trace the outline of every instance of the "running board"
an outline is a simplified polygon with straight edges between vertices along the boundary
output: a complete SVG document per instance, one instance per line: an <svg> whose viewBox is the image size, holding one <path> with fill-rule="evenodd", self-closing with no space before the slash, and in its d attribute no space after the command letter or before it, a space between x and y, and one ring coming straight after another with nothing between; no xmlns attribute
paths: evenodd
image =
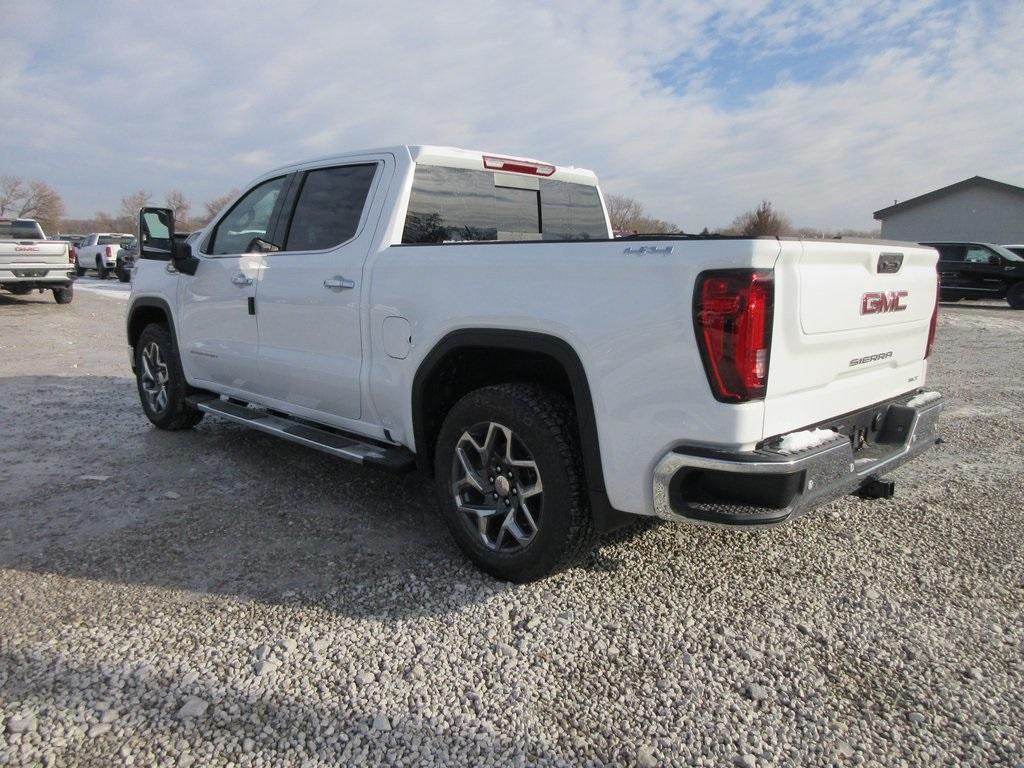
<svg viewBox="0 0 1024 768"><path fill-rule="evenodd" d="M415 468L414 456L403 447L378 445L326 429L315 427L287 417L276 415L215 397L200 395L187 398L189 403L200 410L258 430L356 463L379 467L396 472L408 472Z"/></svg>

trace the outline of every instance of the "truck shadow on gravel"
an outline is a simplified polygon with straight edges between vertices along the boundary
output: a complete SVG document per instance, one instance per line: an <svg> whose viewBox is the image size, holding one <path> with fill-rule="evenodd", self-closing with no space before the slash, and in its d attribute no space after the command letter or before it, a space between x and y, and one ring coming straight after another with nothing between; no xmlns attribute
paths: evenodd
<svg viewBox="0 0 1024 768"><path fill-rule="evenodd" d="M352 464L210 417L192 431L171 433L155 430L141 414L133 378L33 376L0 378L0 419L5 431L0 456L0 567L275 602L312 603L354 616L404 617L454 611L510 587L478 572L456 549L437 511L433 483L420 475L396 476ZM619 563L605 548L592 553L581 567L599 571L615 570ZM651 528L643 522L605 537L604 544L619 544Z"/></svg>
<svg viewBox="0 0 1024 768"><path fill-rule="evenodd" d="M6 699L18 701L23 710L38 712L38 728L46 733L65 729L69 723L67 713L83 704L86 716L73 722L83 733L72 740L75 764L104 765L125 764L119 753L121 743L144 731L146 740L163 752L203 755L203 746L218 742L239 755L244 741L251 758L275 765L297 765L295 731L318 737L317 759L324 765L389 764L396 748L407 747L413 738L420 753L434 756L442 764L501 762L514 765L516 755L528 755L532 763L558 761L561 756L541 741L489 728L484 737L479 719L449 710L450 723L441 728L419 715L372 708L345 690L336 702L317 700L315 705L279 685L278 672L262 678L243 673L227 684L219 675L193 675L193 682L144 661L97 664L48 648L30 653L0 652L0 665L11 672L0 688ZM337 685L329 670L346 668L346 646L337 642L318 653L301 644L282 665L303 668L314 680L322 675ZM113 721L112 736L82 739L82 735L100 719L99 704L122 714ZM425 687L408 676L370 685L392 694ZM198 715L183 717L178 713L183 704L194 696L207 704ZM239 648L237 657L226 661L234 668L250 668L246 652ZM387 733L373 730L374 719L382 714L390 719ZM204 765L202 756L193 764ZM62 709L60 721L53 715Z"/></svg>

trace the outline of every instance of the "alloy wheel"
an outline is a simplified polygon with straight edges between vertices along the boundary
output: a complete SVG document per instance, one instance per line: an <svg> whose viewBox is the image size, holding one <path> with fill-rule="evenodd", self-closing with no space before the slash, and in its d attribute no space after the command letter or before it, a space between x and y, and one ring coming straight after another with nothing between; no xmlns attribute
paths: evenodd
<svg viewBox="0 0 1024 768"><path fill-rule="evenodd" d="M456 444L452 464L451 487L455 505L471 529L475 530L484 546L493 551L512 552L522 550L531 543L538 532L543 501L543 487L536 461L522 440L508 427L495 422L481 422L464 431Z"/></svg>
<svg viewBox="0 0 1024 768"><path fill-rule="evenodd" d="M146 400L151 410L155 413L161 413L166 409L168 401L168 389L169 373L158 344L150 341L144 348L141 357L141 365L142 369L141 384Z"/></svg>

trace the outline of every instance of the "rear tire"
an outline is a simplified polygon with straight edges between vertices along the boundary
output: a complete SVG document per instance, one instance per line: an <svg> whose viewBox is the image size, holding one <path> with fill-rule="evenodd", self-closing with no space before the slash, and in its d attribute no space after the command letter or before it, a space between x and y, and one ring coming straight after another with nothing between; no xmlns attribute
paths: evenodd
<svg viewBox="0 0 1024 768"><path fill-rule="evenodd" d="M97 258L96 265L98 277L101 280L106 280L109 275L109 270L102 262L99 258Z"/></svg>
<svg viewBox="0 0 1024 768"><path fill-rule="evenodd" d="M435 483L442 515L457 544L479 568L499 579L522 583L538 579L571 565L592 546L594 527L585 489L582 461L574 410L569 400L556 392L537 385L524 383L489 386L470 393L456 403L445 418L438 437L435 455Z"/></svg>
<svg viewBox="0 0 1024 768"><path fill-rule="evenodd" d="M1011 308L1017 310L1024 310L1024 280L1011 285L1007 293L1007 300Z"/></svg>
<svg viewBox="0 0 1024 768"><path fill-rule="evenodd" d="M80 277L85 275L86 269L80 265L76 255L75 262L75 270L76 276Z"/></svg>
<svg viewBox="0 0 1024 768"><path fill-rule="evenodd" d="M138 392L146 416L158 428L166 430L180 430L192 428L202 420L204 413L186 403L189 387L184 376L173 340L167 326L159 323L152 323L143 330L134 348L134 356Z"/></svg>
<svg viewBox="0 0 1024 768"><path fill-rule="evenodd" d="M60 287L52 289L55 302L60 305L70 304L72 302L74 293L73 285L69 285L64 287Z"/></svg>

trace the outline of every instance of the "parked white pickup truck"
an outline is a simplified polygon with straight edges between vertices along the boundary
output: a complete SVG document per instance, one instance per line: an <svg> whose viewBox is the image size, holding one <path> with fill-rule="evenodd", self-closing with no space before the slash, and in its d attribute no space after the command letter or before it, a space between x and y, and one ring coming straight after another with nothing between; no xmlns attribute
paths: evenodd
<svg viewBox="0 0 1024 768"><path fill-rule="evenodd" d="M31 219L16 219L0 218L0 287L16 295L25 295L34 290L51 290L57 304L70 304L73 299L73 266L67 241L47 240L39 223Z"/></svg>
<svg viewBox="0 0 1024 768"><path fill-rule="evenodd" d="M922 391L937 318L936 251L908 244L678 236L613 239L596 179L591 171L450 148L404 146L337 156L279 168L257 179L190 244L174 239L172 211L150 207L140 214L140 250L127 317L127 335L143 410L160 429L188 429L208 412L349 460L400 470L418 467L434 477L441 511L456 541L477 565L499 578L528 581L565 566L587 549L595 533L638 515L720 525L763 526L780 523L847 492L889 497L893 486L878 477L934 444L941 397Z"/></svg>
<svg viewBox="0 0 1024 768"><path fill-rule="evenodd" d="M100 279L107 279L110 273L118 269L122 246L128 246L134 241L134 235L119 233L92 233L84 238L77 247L77 275L85 275L86 270L95 269Z"/></svg>

